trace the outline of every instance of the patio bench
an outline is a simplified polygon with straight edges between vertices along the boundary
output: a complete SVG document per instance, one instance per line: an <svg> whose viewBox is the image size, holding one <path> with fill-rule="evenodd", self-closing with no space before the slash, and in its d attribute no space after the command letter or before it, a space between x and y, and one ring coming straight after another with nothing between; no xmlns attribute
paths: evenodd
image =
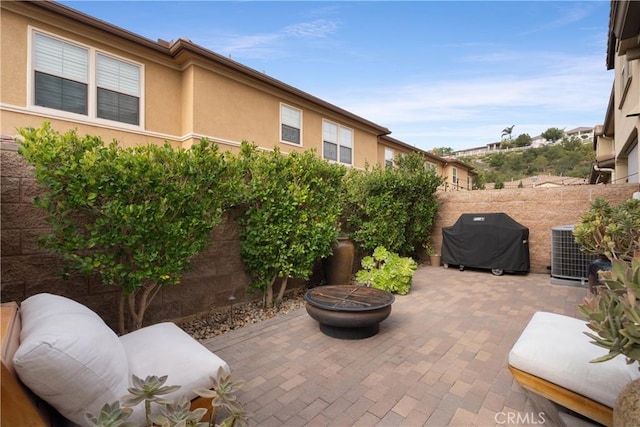
<svg viewBox="0 0 640 427"><path fill-rule="evenodd" d="M602 363L591 363L590 361L606 354L606 350L591 343L589 338L583 333L589 331L586 321L558 314L545 312L536 312L531 319L510 351L508 358L508 367L515 379L524 389L607 426L613 425L612 409L618 394L626 384L640 376L637 365L627 365L624 357L618 357Z"/></svg>
<svg viewBox="0 0 640 427"><path fill-rule="evenodd" d="M220 366L229 373L228 364L174 324L167 322L152 325L119 337L110 329L98 315L85 306L67 298L50 294L38 294L24 300L19 307L15 302L2 305L2 350L1 405L3 426L51 426L75 424L85 425L84 414L90 412L97 416L105 403L112 403L127 395L133 374L143 379L150 375L169 376L166 385L181 385L180 389L163 397L170 401L186 394L192 402L191 408L211 408L210 400L197 397L192 391L199 388L210 388ZM144 425L144 405L137 405L128 421Z"/></svg>

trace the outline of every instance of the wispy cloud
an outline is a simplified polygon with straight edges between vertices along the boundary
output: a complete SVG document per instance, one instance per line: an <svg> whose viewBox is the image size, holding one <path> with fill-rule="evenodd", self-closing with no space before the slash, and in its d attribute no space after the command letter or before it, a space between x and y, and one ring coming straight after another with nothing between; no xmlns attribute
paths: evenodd
<svg viewBox="0 0 640 427"><path fill-rule="evenodd" d="M215 51L225 55L230 55L235 58L250 58L254 59L279 57L287 54L287 43L302 40L319 40L328 38L337 31L339 24L335 21L320 19L316 19L308 22L300 22L286 26L277 31L271 33L251 34L246 35L230 34L216 35L216 37L209 40L200 40L199 42L211 47Z"/></svg>
<svg viewBox="0 0 640 427"><path fill-rule="evenodd" d="M426 138L430 141L435 139L450 138L469 140L476 138L479 145L483 136L489 142L499 139L500 131L505 125L518 124L519 133L528 133L532 136L549 127L560 126L584 125L588 126L596 124L602 118L584 117L595 110L605 110L613 77L603 68L601 55L559 59L541 67L532 67L530 74L495 77L474 77L470 75L463 78L434 81L425 80L408 84L392 84L371 89L371 85L360 88L353 88L343 95L337 94L333 101L351 111L393 129L395 137ZM558 119L558 123L547 123L550 116ZM531 58L533 64L541 64L535 58Z"/></svg>
<svg viewBox="0 0 640 427"><path fill-rule="evenodd" d="M591 14L595 6L589 2L561 2L559 7L557 8L558 14L557 16L550 16L548 21L543 24L520 33L520 35L528 35L541 32L544 32L568 26L583 20Z"/></svg>

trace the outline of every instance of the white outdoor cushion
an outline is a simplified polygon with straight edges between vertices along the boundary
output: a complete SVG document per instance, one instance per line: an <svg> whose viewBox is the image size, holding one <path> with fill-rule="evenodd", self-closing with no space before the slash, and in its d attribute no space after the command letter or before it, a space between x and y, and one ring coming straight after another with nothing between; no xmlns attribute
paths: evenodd
<svg viewBox="0 0 640 427"><path fill-rule="evenodd" d="M128 364L126 352L118 337L103 321L98 315L83 305L67 298L50 294L38 294L24 300L20 307L22 326L19 346L13 360L16 371L22 382L36 394L53 406L59 413L75 423L84 425L84 415L87 410L97 415L104 404L116 401L125 393L128 385Z"/></svg>
<svg viewBox="0 0 640 427"><path fill-rule="evenodd" d="M228 364L197 341L173 323L166 322L149 326L122 336L120 339L127 353L129 364L129 382L134 374L143 380L148 376L168 376L165 386L180 385L180 389L163 397L169 400L175 400L185 394L190 400L198 396L192 391L201 388L212 388L211 378L216 376L219 367L223 367L226 373L230 372ZM136 422L144 422L144 404L134 408L134 413L129 420Z"/></svg>
<svg viewBox="0 0 640 427"><path fill-rule="evenodd" d="M602 363L590 363L590 361L606 354L607 350L592 343L590 338L583 333L591 330L586 325L586 321L558 314L545 312L536 312L509 353L509 364L518 369L536 376L608 406L613 407L618 394L625 385L640 376L637 363L628 366L624 357L620 356Z"/></svg>

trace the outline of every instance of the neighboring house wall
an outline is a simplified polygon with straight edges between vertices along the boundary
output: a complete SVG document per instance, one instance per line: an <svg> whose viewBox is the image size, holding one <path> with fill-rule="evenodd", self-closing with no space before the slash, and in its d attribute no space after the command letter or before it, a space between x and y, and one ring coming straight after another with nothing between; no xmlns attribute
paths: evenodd
<svg viewBox="0 0 640 427"><path fill-rule="evenodd" d="M616 183L630 182L635 183L640 182L639 170L640 154L638 147L638 135L640 131L640 24L640 2L624 0L611 2L607 56L607 69L614 69L614 82L603 126L596 130L595 148L596 152L596 161L590 178L591 182L609 181Z"/></svg>
<svg viewBox="0 0 640 427"><path fill-rule="evenodd" d="M256 71L209 51L184 39L171 43L151 41L80 14L51 2L2 2L1 119L1 135L15 138L18 128L27 126L40 127L44 121L51 121L54 129L61 131L76 127L80 134L100 135L105 142L115 139L124 145L170 142L175 146L189 147L203 136L213 140L224 149L236 151L242 141L246 140L266 149L278 147L284 152L315 149L319 155L326 158L327 136L324 130L327 123L345 130L351 139L345 146L351 155L345 163L361 169L366 164L384 163L378 152L378 136L390 133L388 129L296 89ZM34 105L34 75L37 68L34 59L34 33L41 34L44 38L76 46L88 53L88 76L89 110L87 114L80 114ZM94 109L96 57L104 54L137 67L140 71L139 92L139 124L132 124L97 118ZM281 141L281 109L283 104L299 111L299 143Z"/></svg>

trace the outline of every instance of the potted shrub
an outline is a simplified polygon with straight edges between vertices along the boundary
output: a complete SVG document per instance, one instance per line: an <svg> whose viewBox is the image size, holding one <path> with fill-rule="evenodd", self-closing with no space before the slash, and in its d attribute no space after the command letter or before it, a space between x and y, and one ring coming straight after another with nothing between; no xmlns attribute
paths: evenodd
<svg viewBox="0 0 640 427"><path fill-rule="evenodd" d="M423 244L423 246L426 252L429 257L431 266L438 267L441 265L441 255L439 251L437 251L431 240L427 242Z"/></svg>
<svg viewBox="0 0 640 427"><path fill-rule="evenodd" d="M583 215L574 230L575 239L584 251L593 254L605 254L612 262L611 271L600 271L599 276L601 285L594 296L591 292L577 308L588 320L587 326L595 333L585 333L592 339L592 343L608 350L608 353L592 362L604 362L620 355L625 356L628 364L634 364L640 369L640 289L640 200L630 199L615 207L601 199L597 199L587 213ZM614 426L634 425L640 417L640 378L629 383L619 394L614 409Z"/></svg>

